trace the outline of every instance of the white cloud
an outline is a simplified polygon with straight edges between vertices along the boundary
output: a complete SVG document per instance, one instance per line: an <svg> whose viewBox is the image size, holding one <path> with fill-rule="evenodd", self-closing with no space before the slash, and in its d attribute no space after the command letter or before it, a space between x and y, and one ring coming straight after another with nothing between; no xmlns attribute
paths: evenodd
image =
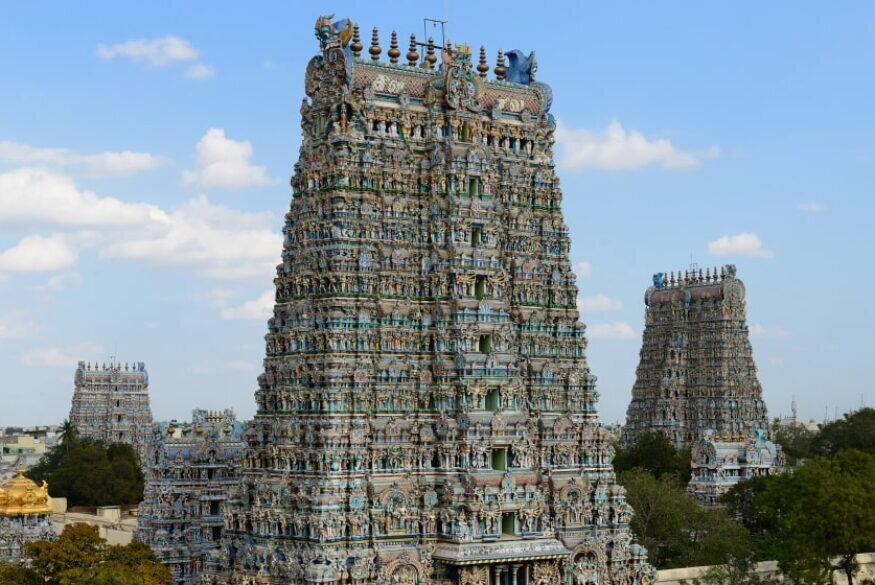
<svg viewBox="0 0 875 585"><path fill-rule="evenodd" d="M779 327L766 327L758 323L750 324L749 331L751 336L757 338L778 340L790 338L790 332L783 328Z"/></svg>
<svg viewBox="0 0 875 585"><path fill-rule="evenodd" d="M241 305L234 307L224 307L221 311L221 318L224 320L255 320L266 321L273 314L273 310L275 303L275 292L272 290L267 290L257 298L253 300L245 302Z"/></svg>
<svg viewBox="0 0 875 585"><path fill-rule="evenodd" d="M66 289L67 287L80 284L82 281L81 275L75 272L66 272L68 273L57 274L50 277L44 284L33 287L33 290L40 292L57 292Z"/></svg>
<svg viewBox="0 0 875 585"><path fill-rule="evenodd" d="M118 176L126 176L154 169L167 161L164 157L145 152L136 152L127 150L118 152L109 151L95 154L78 154L68 149L35 147L21 143L6 141L0 141L0 161L24 164L43 164L63 166L81 165L86 167L92 175L97 177Z"/></svg>
<svg viewBox="0 0 875 585"><path fill-rule="evenodd" d="M77 246L97 246L103 259L140 261L151 265L185 269L201 276L219 279L272 279L282 246L281 236L271 230L273 214L244 212L212 204L202 195L168 212L152 204L126 202L80 190L69 177L41 169L25 168L0 174L0 224L17 229L48 228L67 231L68 235L48 238L29 236L13 249L6 252L0 270L22 270L27 267L26 255L37 256L29 269L56 269L70 264ZM68 253L63 255L62 243L67 245ZM42 250L53 254L35 254Z"/></svg>
<svg viewBox="0 0 875 585"><path fill-rule="evenodd" d="M140 261L154 265L188 269L208 278L227 279L271 279L280 258L282 237L270 229L271 213L250 213L234 210L224 206L212 204L202 195L166 214L166 232L155 234L132 235L122 240L114 241L102 249L100 254L102 258Z"/></svg>
<svg viewBox="0 0 875 585"><path fill-rule="evenodd" d="M708 251L713 256L727 256L731 255L746 256L750 256L764 258L771 258L775 256L775 251L762 248L762 241L756 234L745 232L731 236L726 235L708 244Z"/></svg>
<svg viewBox="0 0 875 585"><path fill-rule="evenodd" d="M126 42L109 46L99 43L95 51L98 56L104 59L113 59L117 57L129 58L137 62L142 62L154 67L162 67L178 61L190 61L195 59L199 56L199 52L191 46L188 41L176 36L171 35L159 38L131 40Z"/></svg>
<svg viewBox="0 0 875 585"><path fill-rule="evenodd" d="M573 170L592 169L615 170L625 170L638 168L650 165L659 165L665 168L687 168L697 166L702 158L712 158L719 155L719 148L712 147L703 153L697 154L679 150L667 139L648 140L643 134L637 131L627 131L618 121L613 121L604 132L599 133L586 129L570 129L559 123L554 134L561 149L560 166Z"/></svg>
<svg viewBox="0 0 875 585"><path fill-rule="evenodd" d="M198 141L195 155L196 169L183 171L183 183L209 190L228 189L236 189L269 184L273 182L267 175L265 167L251 165L250 160L253 150L250 141L237 141L225 137L224 129L212 128Z"/></svg>
<svg viewBox="0 0 875 585"><path fill-rule="evenodd" d="M200 63L192 66L187 69L184 75L190 79L204 79L212 77L215 75L215 69L211 66Z"/></svg>
<svg viewBox="0 0 875 585"><path fill-rule="evenodd" d="M98 344L84 343L63 348L53 347L41 347L30 350L21 355L21 364L25 366L52 367L76 367L79 361L95 359L103 350Z"/></svg>
<svg viewBox="0 0 875 585"><path fill-rule="evenodd" d="M19 312L11 312L0 318L0 340L14 340L27 338L32 336L38 328L34 321L28 317L25 313Z"/></svg>
<svg viewBox="0 0 875 585"><path fill-rule="evenodd" d="M57 228L130 228L147 226L167 222L167 216L161 209L151 204L135 203L126 203L111 197L99 197L92 192L79 190L69 177L43 169L23 168L0 174L0 223L20 228L24 226L45 226Z"/></svg>
<svg viewBox="0 0 875 585"><path fill-rule="evenodd" d="M590 339L599 339L616 340L633 339L637 337L635 330L626 321L616 321L618 322L597 324L587 326L587 334Z"/></svg>
<svg viewBox="0 0 875 585"><path fill-rule="evenodd" d="M49 237L44 237L37 235L25 237L15 246L0 253L0 271L21 272L50 271L65 268L75 263L77 256L76 252L67 242L64 236L60 234L56 234Z"/></svg>
<svg viewBox="0 0 875 585"><path fill-rule="evenodd" d="M578 309L582 312L605 312L616 311L622 309L622 301L603 294L597 294L592 296L578 298Z"/></svg>
<svg viewBox="0 0 875 585"><path fill-rule="evenodd" d="M824 212L829 208L824 204L813 202L807 203L802 203L796 206L799 211L811 213L820 213Z"/></svg>
<svg viewBox="0 0 875 585"><path fill-rule="evenodd" d="M573 268L575 273L578 278L587 278L591 276L592 271L592 267L590 261L582 261L575 264Z"/></svg>

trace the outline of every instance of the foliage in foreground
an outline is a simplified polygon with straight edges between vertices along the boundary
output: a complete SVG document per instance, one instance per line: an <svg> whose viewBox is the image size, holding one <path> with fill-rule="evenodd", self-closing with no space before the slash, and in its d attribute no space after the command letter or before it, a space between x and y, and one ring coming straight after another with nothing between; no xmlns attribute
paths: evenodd
<svg viewBox="0 0 875 585"><path fill-rule="evenodd" d="M130 445L122 443L107 444L79 436L69 422L64 422L61 442L42 457L37 465L27 472L28 477L39 483L44 480L48 482L50 494L55 497L67 497L69 506L94 506L136 504L143 498L144 481L137 454Z"/></svg>
<svg viewBox="0 0 875 585"><path fill-rule="evenodd" d="M79 524L67 527L55 542L38 541L26 545L26 554L32 560L29 568L0 563L0 585L168 585L171 581L169 570L160 563L148 546L135 542L122 546L107 546L105 541L99 537L97 527Z"/></svg>
<svg viewBox="0 0 875 585"><path fill-rule="evenodd" d="M640 468L619 475L619 481L627 489L627 499L635 511L631 527L641 544L648 549L650 563L660 569L720 564L726 562L728 558L748 558L751 553L750 538L742 526L728 516L724 510L709 510L702 507L686 492L684 487L675 476L669 474L658 478Z"/></svg>

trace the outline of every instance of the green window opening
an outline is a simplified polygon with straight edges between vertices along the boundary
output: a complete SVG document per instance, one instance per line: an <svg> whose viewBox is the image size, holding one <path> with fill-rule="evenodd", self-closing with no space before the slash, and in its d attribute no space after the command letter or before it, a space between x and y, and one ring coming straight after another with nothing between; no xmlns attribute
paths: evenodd
<svg viewBox="0 0 875 585"><path fill-rule="evenodd" d="M480 182L479 178L473 177L475 178L469 178L468 183L468 197L476 197L480 195Z"/></svg>
<svg viewBox="0 0 875 585"><path fill-rule="evenodd" d="M485 289L486 277L481 275L476 277L475 286L475 295L478 300L483 298L485 295Z"/></svg>
<svg viewBox="0 0 875 585"><path fill-rule="evenodd" d="M491 350L491 335L481 335L479 338L479 353L489 353Z"/></svg>
<svg viewBox="0 0 875 585"><path fill-rule="evenodd" d="M486 410L491 411L498 411L500 407L500 389L495 388L488 390L486 397Z"/></svg>
<svg viewBox="0 0 875 585"><path fill-rule="evenodd" d="M507 467L507 448L497 448L492 451L492 469L496 471L506 471Z"/></svg>
<svg viewBox="0 0 875 585"><path fill-rule="evenodd" d="M482 239L482 228L478 227L473 227L471 233L471 246L480 246Z"/></svg>
<svg viewBox="0 0 875 585"><path fill-rule="evenodd" d="M501 524L501 530L503 535L515 536L517 534L516 523L516 513L510 512L512 513L502 513Z"/></svg>

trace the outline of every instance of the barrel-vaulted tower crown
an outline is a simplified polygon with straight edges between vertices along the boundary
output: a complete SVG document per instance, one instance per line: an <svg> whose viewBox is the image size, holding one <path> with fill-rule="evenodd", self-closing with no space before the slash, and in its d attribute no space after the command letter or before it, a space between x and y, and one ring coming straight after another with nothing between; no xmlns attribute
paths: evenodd
<svg viewBox="0 0 875 585"><path fill-rule="evenodd" d="M549 86L535 80L536 60L518 51L501 52L491 80L485 50L412 38L404 60L394 32L385 51L376 28L366 51L358 24L328 15L315 23L320 52L308 63L301 117L303 140L292 183L292 202L285 222L283 256L275 277L276 303L266 337L266 357L256 396L257 416L245 435L247 450L244 486L227 510L226 573L213 577L213 583L474 585L645 584L655 577L642 547L634 543L629 528L632 512L610 466L614 450L597 421L595 379L585 359L585 330L576 308L577 290L569 259L570 237L560 209L561 193L552 158L554 124Z"/></svg>

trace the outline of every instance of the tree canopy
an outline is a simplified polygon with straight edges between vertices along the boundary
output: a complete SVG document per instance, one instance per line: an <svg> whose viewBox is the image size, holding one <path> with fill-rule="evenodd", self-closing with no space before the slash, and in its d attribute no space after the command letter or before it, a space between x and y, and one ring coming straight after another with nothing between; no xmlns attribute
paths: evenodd
<svg viewBox="0 0 875 585"><path fill-rule="evenodd" d="M169 570L161 564L149 548L141 543L135 542L122 546L107 546L105 541L99 537L97 527L81 524L67 526L56 542L39 541L27 544L25 550L32 564L28 567L0 564L0 585L168 585L171 581Z"/></svg>
<svg viewBox="0 0 875 585"><path fill-rule="evenodd" d="M745 558L750 555L751 546L748 534L741 525L730 518L723 509L704 509L686 492L682 483L673 474L666 474L659 478L637 467L620 475L619 481L627 489L627 499L635 511L631 526L642 545L648 549L650 562L659 569L719 564L726 562L730 558Z"/></svg>
<svg viewBox="0 0 875 585"><path fill-rule="evenodd" d="M847 414L843 418L824 425L812 439L812 451L816 454L826 457L830 457L845 449L855 449L875 456L875 408L864 408L855 412Z"/></svg>
<svg viewBox="0 0 875 585"><path fill-rule="evenodd" d="M42 457L37 465L27 471L27 476L37 482L48 481L51 496L66 497L70 506L91 506L135 504L143 499L144 479L136 452L130 445L122 443L109 444L78 436L74 429L65 423L61 442Z"/></svg>
<svg viewBox="0 0 875 585"><path fill-rule="evenodd" d="M616 472L619 473L638 468L645 470L658 478L670 473L683 482L687 482L691 474L691 454L689 449L676 449L669 439L659 432L651 432L640 436L634 445L626 449L618 448L613 463Z"/></svg>

